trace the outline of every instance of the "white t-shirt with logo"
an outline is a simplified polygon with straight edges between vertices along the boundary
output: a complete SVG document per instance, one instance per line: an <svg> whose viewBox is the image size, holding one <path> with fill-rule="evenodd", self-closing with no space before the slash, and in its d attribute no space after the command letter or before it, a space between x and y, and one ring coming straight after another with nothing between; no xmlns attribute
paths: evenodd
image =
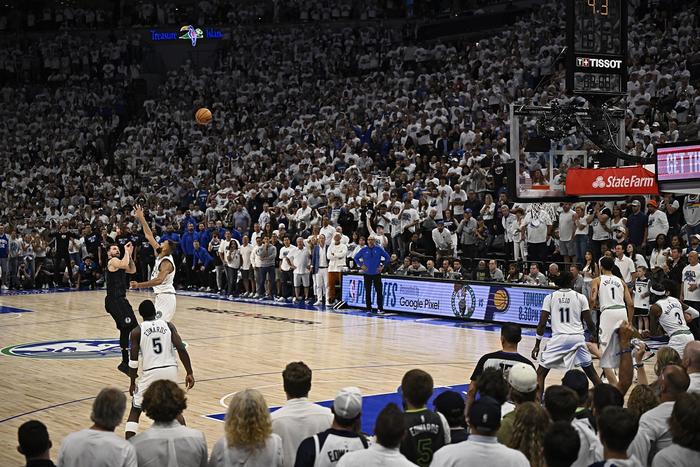
<svg viewBox="0 0 700 467"><path fill-rule="evenodd" d="M683 296L684 300L696 301L700 301L700 262L694 266L688 265L684 268L682 273L683 291ZM699 287L692 291L688 287L693 283Z"/></svg>

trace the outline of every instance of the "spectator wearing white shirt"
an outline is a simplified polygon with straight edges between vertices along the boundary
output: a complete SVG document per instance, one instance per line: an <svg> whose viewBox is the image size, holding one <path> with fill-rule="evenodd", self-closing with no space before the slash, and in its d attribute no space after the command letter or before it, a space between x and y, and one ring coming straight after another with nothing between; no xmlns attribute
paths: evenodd
<svg viewBox="0 0 700 467"><path fill-rule="evenodd" d="M242 238L242 244L239 249L241 254L241 278L245 291L242 296L244 298L253 296L255 288L255 281L252 267L253 249L253 245L250 244L248 236L247 235Z"/></svg>
<svg viewBox="0 0 700 467"><path fill-rule="evenodd" d="M155 421L152 427L129 439L136 451L139 465L159 465L163 466L174 465L185 467L207 467L207 444L204 434L200 431L181 425L177 419L187 406L185 393L176 383L166 380L158 380L151 384L144 394L142 407L147 416Z"/></svg>
<svg viewBox="0 0 700 467"><path fill-rule="evenodd" d="M436 228L432 230L431 236L436 248L436 257L438 261L445 257L451 257L453 252L452 233L447 229L445 229L443 220L438 220Z"/></svg>
<svg viewBox="0 0 700 467"><path fill-rule="evenodd" d="M302 441L308 437L330 428L333 421L333 415L330 409L320 406L309 401L308 396L311 387L312 373L310 368L302 362L293 362L288 364L282 374L284 389L288 401L278 410L272 413L272 431L282 439L285 465L294 465L298 448Z"/></svg>
<svg viewBox="0 0 700 467"><path fill-rule="evenodd" d="M126 398L123 392L115 388L104 388L98 395L93 403L91 417L93 424L90 428L69 434L61 443L57 463L57 467L92 467L96 466L111 467L138 467L136 452L132 444L113 433L115 429L122 421L126 406Z"/></svg>
<svg viewBox="0 0 700 467"><path fill-rule="evenodd" d="M648 221L647 244L650 249L659 234L668 235L669 225L666 213L658 209L658 202L655 200L651 200L647 202L648 214Z"/></svg>
<svg viewBox="0 0 700 467"><path fill-rule="evenodd" d="M350 452L344 455L338 463L336 467L415 467L415 465L406 459L398 450L406 431L405 423L403 414L396 404L391 403L384 407L377 417L374 428L376 440L368 449Z"/></svg>
<svg viewBox="0 0 700 467"><path fill-rule="evenodd" d="M696 251L691 251L687 254L688 264L683 270L682 275L681 300L688 306L700 311L700 265L698 261L699 256Z"/></svg>
<svg viewBox="0 0 700 467"><path fill-rule="evenodd" d="M629 285L632 280L632 274L636 271L636 267L634 261L630 257L626 256L624 248L622 244L617 244L614 251L615 253L615 263L618 267L622 276L624 282Z"/></svg>
<svg viewBox="0 0 700 467"><path fill-rule="evenodd" d="M552 221L544 209L534 207L525 215L524 222L527 228L524 236L527 240L527 245L528 259L536 261L543 261L547 259L546 246L547 242L551 236L552 225Z"/></svg>
<svg viewBox="0 0 700 467"><path fill-rule="evenodd" d="M628 454L635 456L643 465L651 465L655 456L658 452L672 444L672 438L669 428L669 420L676 400L680 394L685 393L689 385L689 378L684 369L677 365L668 365L661 372L659 376L660 397L659 395L660 405L646 412L640 417L638 432L628 450Z"/></svg>
<svg viewBox="0 0 700 467"><path fill-rule="evenodd" d="M697 426L700 419L700 393L685 393L679 395L674 405L669 421L669 426L673 444L659 451L653 460L652 467L694 467L700 465L700 431Z"/></svg>
<svg viewBox="0 0 700 467"><path fill-rule="evenodd" d="M296 247L291 245L290 238L285 235L283 239L283 246L280 248L278 258L280 260L281 282L281 295L277 301L288 301L292 295L293 279L293 272L294 264L292 260L296 250Z"/></svg>
<svg viewBox="0 0 700 467"><path fill-rule="evenodd" d="M700 341L697 340L687 343L683 355L683 364L686 369L689 376L690 382L689 386L687 390L689 392L700 393Z"/></svg>
<svg viewBox="0 0 700 467"><path fill-rule="evenodd" d="M559 251L565 262L571 263L576 255L576 248L574 238L576 230L576 226L575 222L576 218L576 213L571 208L571 203L563 203L562 207L562 211L559 215L559 221L558 225L559 233Z"/></svg>
<svg viewBox="0 0 700 467"><path fill-rule="evenodd" d="M234 394L229 404L226 414L224 428L225 436L218 440L212 450L208 467L236 467L244 465L248 467L281 467L287 465L292 465L291 460L285 461L282 439L273 430L269 410L264 398L260 392L254 389L247 389Z"/></svg>
<svg viewBox="0 0 700 467"><path fill-rule="evenodd" d="M311 253L309 247L306 246L302 237L298 237L296 248L293 252L292 260L293 280L295 291L295 295L293 302L301 301L301 299L302 286L304 290L304 296L303 300L309 301L310 274L311 266Z"/></svg>
<svg viewBox="0 0 700 467"><path fill-rule="evenodd" d="M522 452L506 447L498 442L496 435L501 423L501 404L493 398L486 396L474 402L469 409L468 420L470 435L467 440L456 444L448 445L438 450L434 455L430 465L436 467L456 467L468 464L479 465L495 465L507 467L529 467L530 463Z"/></svg>
<svg viewBox="0 0 700 467"><path fill-rule="evenodd" d="M342 234L338 233L334 234L332 243L327 250L328 266L328 285L327 298L328 304L333 304L336 300L336 286L340 281L340 277L341 273L346 266L346 260L348 253L348 249L347 245L342 243Z"/></svg>

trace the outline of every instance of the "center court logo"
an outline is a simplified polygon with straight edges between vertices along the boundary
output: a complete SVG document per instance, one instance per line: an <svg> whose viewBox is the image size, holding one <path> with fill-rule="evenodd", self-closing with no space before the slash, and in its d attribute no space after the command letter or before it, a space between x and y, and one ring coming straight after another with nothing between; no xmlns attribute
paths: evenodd
<svg viewBox="0 0 700 467"><path fill-rule="evenodd" d="M9 356L46 359L81 359L104 358L121 356L121 350L118 339L78 339L74 340L68 340L48 341L22 344L6 347L0 350L1 354Z"/></svg>
<svg viewBox="0 0 700 467"><path fill-rule="evenodd" d="M472 288L466 284L454 284L454 289L451 300L451 306L453 314L457 317L465 319L470 318L476 309L476 296Z"/></svg>

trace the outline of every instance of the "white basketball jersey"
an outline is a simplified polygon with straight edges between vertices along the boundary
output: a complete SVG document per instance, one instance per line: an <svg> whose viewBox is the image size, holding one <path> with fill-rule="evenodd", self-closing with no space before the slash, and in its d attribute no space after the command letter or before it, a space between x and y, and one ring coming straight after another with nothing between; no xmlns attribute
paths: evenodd
<svg viewBox="0 0 700 467"><path fill-rule="evenodd" d="M175 293L175 289L173 283L175 275L176 270L174 261L172 255L161 257L156 258L154 267L152 272L151 279L155 279L159 274L159 270L161 265L164 261L168 261L173 265L173 270L171 273L167 274L163 282L159 285L153 287L154 293L162 293L166 292Z"/></svg>
<svg viewBox="0 0 700 467"><path fill-rule="evenodd" d="M583 334L584 330L581 318L582 312L589 310L588 301L584 295L570 289L560 289L545 297L541 310L548 312L550 316L552 335L567 334Z"/></svg>
<svg viewBox="0 0 700 467"><path fill-rule="evenodd" d="M598 291L598 295L599 309L601 312L607 309L626 308L624 297L624 285L621 279L615 276L601 275Z"/></svg>
<svg viewBox="0 0 700 467"><path fill-rule="evenodd" d="M366 449L366 446L360 437L351 437L339 436L329 432L322 445L320 445L321 440L319 435L314 435L314 440L316 452L314 467L331 467L336 466L341 457L347 453Z"/></svg>
<svg viewBox="0 0 700 467"><path fill-rule="evenodd" d="M154 319L156 320L144 321L141 325L140 351L142 356L143 371L147 371L151 369L178 365L172 341L172 333L166 321L162 319Z"/></svg>
<svg viewBox="0 0 700 467"><path fill-rule="evenodd" d="M649 279L642 279L644 280L637 279L634 284L634 308L647 309L648 311L649 305ZM644 293L647 296L643 297Z"/></svg>
<svg viewBox="0 0 700 467"><path fill-rule="evenodd" d="M689 331L689 328L686 323L682 305L675 297L667 297L657 301L656 303L661 309L662 313L658 319L659 323L667 334L670 336L679 331Z"/></svg>

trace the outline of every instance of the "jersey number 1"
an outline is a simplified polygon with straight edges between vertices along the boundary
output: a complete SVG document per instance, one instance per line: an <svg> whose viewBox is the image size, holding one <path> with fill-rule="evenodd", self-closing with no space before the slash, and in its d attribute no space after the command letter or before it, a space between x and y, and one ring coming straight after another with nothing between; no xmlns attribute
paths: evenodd
<svg viewBox="0 0 700 467"><path fill-rule="evenodd" d="M162 352L162 345L160 341L160 337L156 337L152 339L152 341L153 349L156 354L161 354Z"/></svg>

